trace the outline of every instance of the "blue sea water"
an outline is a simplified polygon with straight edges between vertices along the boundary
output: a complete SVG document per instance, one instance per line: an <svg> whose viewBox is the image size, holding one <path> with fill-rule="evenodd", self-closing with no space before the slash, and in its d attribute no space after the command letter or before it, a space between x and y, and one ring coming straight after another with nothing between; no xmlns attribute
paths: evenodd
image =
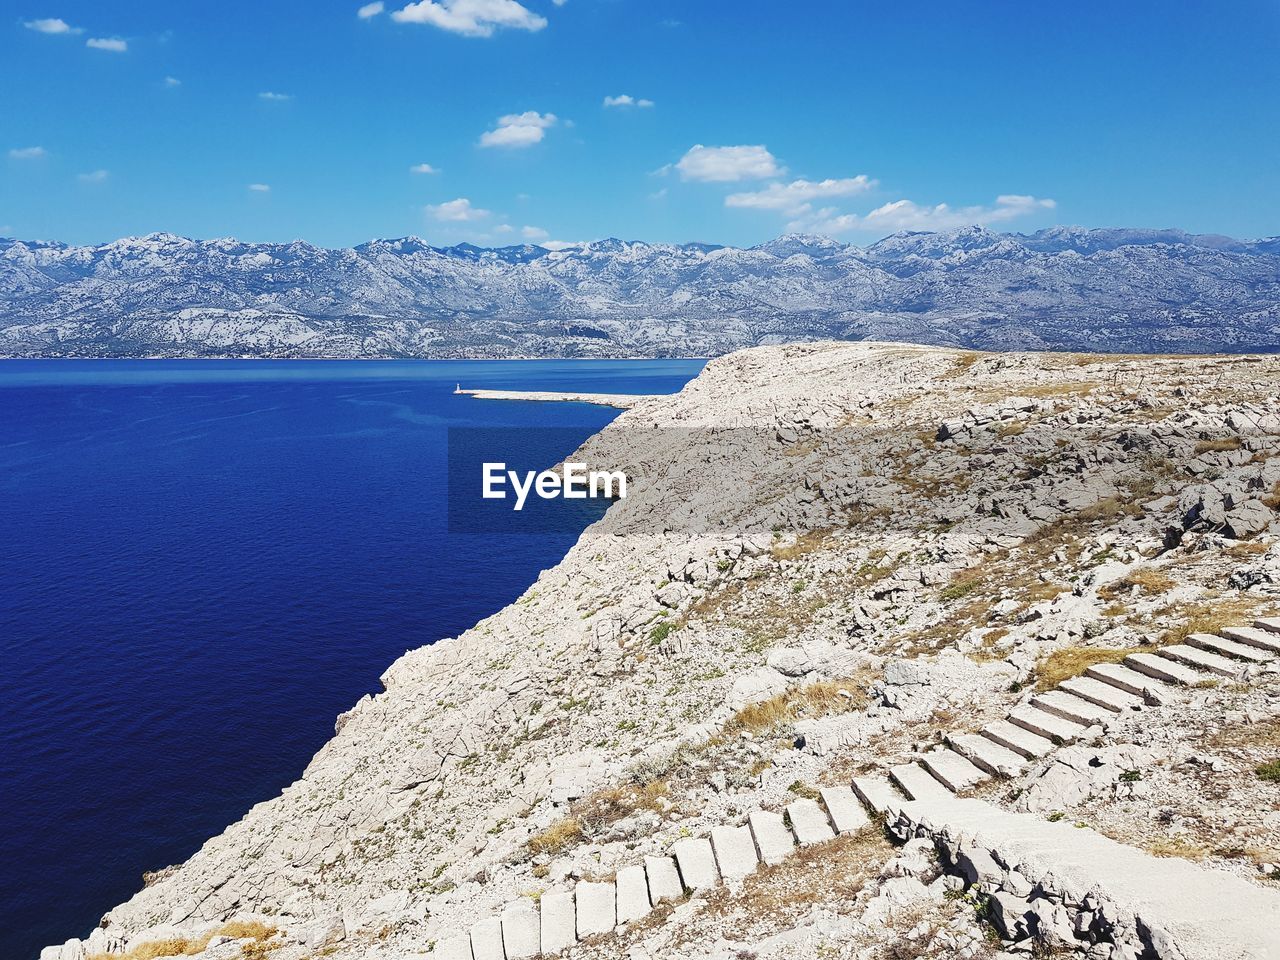
<svg viewBox="0 0 1280 960"><path fill-rule="evenodd" d="M607 424L618 411L583 404L482 401L452 394L453 386L636 393L675 392L699 371L699 361L0 361L0 957L29 960L42 945L88 934L103 912L141 887L141 873L185 860L208 838L292 781L332 733L334 717L378 685L380 673L404 650L457 634L514 599L576 540L577 528L523 536L460 532L446 523L445 438L449 427L512 427L578 442Z"/></svg>

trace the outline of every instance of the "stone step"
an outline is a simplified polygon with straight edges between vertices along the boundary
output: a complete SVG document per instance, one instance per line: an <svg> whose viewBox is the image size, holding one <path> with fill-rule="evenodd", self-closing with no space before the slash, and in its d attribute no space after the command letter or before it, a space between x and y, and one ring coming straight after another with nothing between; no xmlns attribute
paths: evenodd
<svg viewBox="0 0 1280 960"><path fill-rule="evenodd" d="M801 798L786 805L785 810L798 844L802 847L808 846L834 839L835 833L827 818L825 810L813 799Z"/></svg>
<svg viewBox="0 0 1280 960"><path fill-rule="evenodd" d="M1015 777L1026 769L1028 763L1025 758L1011 750L975 732L947 735L946 741L951 748L975 766L989 774L1001 777Z"/></svg>
<svg viewBox="0 0 1280 960"><path fill-rule="evenodd" d="M1142 697L1128 692L1110 684L1089 676L1080 676L1070 678L1059 685L1059 689L1064 690L1073 695L1115 713L1122 713L1132 710L1140 709L1143 705Z"/></svg>
<svg viewBox="0 0 1280 960"><path fill-rule="evenodd" d="M853 790L866 807L876 813L884 813L891 802L901 799L901 795L896 790L892 783L885 777L876 775L865 775L852 778L852 784Z"/></svg>
<svg viewBox="0 0 1280 960"><path fill-rule="evenodd" d="M760 861L768 865L776 865L792 855L795 849L794 837L787 827L781 814L755 808L748 816L748 825L752 833Z"/></svg>
<svg viewBox="0 0 1280 960"><path fill-rule="evenodd" d="M1111 711L1065 691L1055 690L1035 695L1030 702L1033 706L1068 720L1085 726L1110 722L1114 716Z"/></svg>
<svg viewBox="0 0 1280 960"><path fill-rule="evenodd" d="M641 863L618 869L615 876L617 922L620 924L638 920L648 915L652 909L645 868Z"/></svg>
<svg viewBox="0 0 1280 960"><path fill-rule="evenodd" d="M1267 650L1211 634L1197 633L1187 637L1186 643L1191 646L1252 663L1259 664L1272 661L1275 655Z"/></svg>
<svg viewBox="0 0 1280 960"><path fill-rule="evenodd" d="M979 799L949 798L943 801L908 802L899 806L900 819L890 825L901 835L923 833L942 845L960 842L974 855L1016 865L1025 880L1061 894L1086 892L1107 906L1108 918L1120 918L1130 943L1139 937L1156 945L1160 956L1220 960L1277 960L1280 956L1280 889L1175 857L1161 858L1074 825L1070 820L1054 823L1034 814L1014 813ZM1113 956L1138 954L1134 951L1114 951Z"/></svg>
<svg viewBox="0 0 1280 960"><path fill-rule="evenodd" d="M1245 670L1244 665L1221 655L1184 644L1174 644L1157 650L1157 655L1216 675L1235 680L1243 679Z"/></svg>
<svg viewBox="0 0 1280 960"><path fill-rule="evenodd" d="M1199 683L1203 679L1203 675L1172 660L1147 653L1137 653L1126 657L1123 663L1135 671L1164 682L1189 686Z"/></svg>
<svg viewBox="0 0 1280 960"><path fill-rule="evenodd" d="M927 771L914 762L893 767L889 770L891 779L902 791L908 799L919 800L932 798L937 799L953 795Z"/></svg>
<svg viewBox="0 0 1280 960"><path fill-rule="evenodd" d="M1280 634L1280 618L1259 618L1254 621L1253 627L1257 629L1277 634Z"/></svg>
<svg viewBox="0 0 1280 960"><path fill-rule="evenodd" d="M1040 759L1054 750L1055 746L1051 740L1030 731L1007 720L1001 720L991 723L981 731L981 735L999 745L1029 760Z"/></svg>
<svg viewBox="0 0 1280 960"><path fill-rule="evenodd" d="M717 867L722 878L727 881L742 879L755 871L759 862L754 839L749 827L721 825L712 829L710 837Z"/></svg>
<svg viewBox="0 0 1280 960"><path fill-rule="evenodd" d="M495 916L478 920L470 929L470 942L474 960L505 960L505 951L502 934L502 926L500 918Z"/></svg>
<svg viewBox="0 0 1280 960"><path fill-rule="evenodd" d="M1073 743L1088 729L1083 725L1068 720L1030 705L1020 705L1009 712L1008 719L1011 723L1049 740L1058 745Z"/></svg>
<svg viewBox="0 0 1280 960"><path fill-rule="evenodd" d="M671 847L683 885L687 890L700 890L709 889L717 885L719 878L711 842L708 838L684 838L675 842Z"/></svg>
<svg viewBox="0 0 1280 960"><path fill-rule="evenodd" d="M596 934L611 933L617 924L616 903L616 889L613 883L581 880L577 883L575 890L577 925L577 935L579 940Z"/></svg>
<svg viewBox="0 0 1280 960"><path fill-rule="evenodd" d="M645 856L644 863L651 905L656 907L661 902L675 902L680 900L685 893L674 858L667 856Z"/></svg>
<svg viewBox="0 0 1280 960"><path fill-rule="evenodd" d="M939 747L922 754L921 760L926 770L949 790L953 792L959 792L988 779L989 775L957 752L948 748Z"/></svg>
<svg viewBox="0 0 1280 960"><path fill-rule="evenodd" d="M820 794L829 819L836 833L842 835L854 834L868 825L870 821L865 809L854 794L853 790L847 785L820 788Z"/></svg>
<svg viewBox="0 0 1280 960"><path fill-rule="evenodd" d="M502 938L506 960L527 960L538 955L541 951L540 942L540 921L538 909L532 901L526 898L509 903L501 911Z"/></svg>
<svg viewBox="0 0 1280 960"><path fill-rule="evenodd" d="M576 944L577 930L575 902L573 893L568 891L549 891L542 894L539 902L540 912L540 949L543 954L555 954Z"/></svg>
<svg viewBox="0 0 1280 960"><path fill-rule="evenodd" d="M1270 627L1253 626L1255 627L1226 627L1219 631L1226 638L1260 648L1275 653L1280 653L1280 634ZM1259 624L1280 622L1276 620L1260 620L1255 622Z"/></svg>
<svg viewBox="0 0 1280 960"><path fill-rule="evenodd" d="M1118 689L1142 698L1149 703L1153 697L1161 698L1164 691L1160 682L1148 675L1134 670L1121 664L1111 663L1099 663L1086 668L1085 676L1110 685Z"/></svg>

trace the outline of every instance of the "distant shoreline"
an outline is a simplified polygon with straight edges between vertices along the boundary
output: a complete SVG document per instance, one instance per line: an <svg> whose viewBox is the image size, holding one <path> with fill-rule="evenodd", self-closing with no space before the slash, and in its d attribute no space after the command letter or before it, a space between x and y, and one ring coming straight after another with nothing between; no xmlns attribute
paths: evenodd
<svg viewBox="0 0 1280 960"><path fill-rule="evenodd" d="M473 358L469 357L404 357L271 357L251 356L229 357L168 357L148 356L126 357L0 356L0 362L19 361L133 362L138 361L226 362L235 361L270 362L491 362L519 361L524 362L561 362L565 361L582 362L607 362L710 361L712 356L666 356L662 357L642 356L614 357L526 357L522 356Z"/></svg>

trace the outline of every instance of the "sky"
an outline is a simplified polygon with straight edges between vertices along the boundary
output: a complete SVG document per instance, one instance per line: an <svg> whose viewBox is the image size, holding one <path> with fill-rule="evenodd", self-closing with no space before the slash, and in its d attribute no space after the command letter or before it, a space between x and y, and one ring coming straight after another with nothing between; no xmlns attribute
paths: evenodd
<svg viewBox="0 0 1280 960"><path fill-rule="evenodd" d="M950 229L970 224L1026 232L1053 225L1168 227L1248 238L1280 235L1280 0L1225 2L828 2L741 0L430 0L180 3L145 0L0 0L0 235L88 244L164 230L186 236L349 246L377 237L419 236L434 244L568 243L603 238L752 245L786 232L817 233L863 244L900 230Z"/></svg>

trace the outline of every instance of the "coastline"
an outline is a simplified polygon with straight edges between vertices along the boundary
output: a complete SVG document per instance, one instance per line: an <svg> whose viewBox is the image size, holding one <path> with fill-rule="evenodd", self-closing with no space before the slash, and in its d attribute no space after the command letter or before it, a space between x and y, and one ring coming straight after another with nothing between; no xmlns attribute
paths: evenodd
<svg viewBox="0 0 1280 960"><path fill-rule="evenodd" d="M1158 602L1134 590L1118 612L1114 584L1150 559L1151 529L1182 520L1175 498L1132 482L1124 439L1174 410L1180 430L1156 438L1165 457L1210 457L1222 472L1260 470L1199 437L1252 417L1280 436L1264 407L1280 395L1280 366L1274 360L1122 358L1026 353L991 356L915 345L828 343L749 350L713 360L680 395L643 397L583 445L663 480L612 506L520 599L456 637L405 652L382 676L384 689L346 711L301 778L107 915L95 942L131 947L164 937L201 936L230 920L263 922L280 934L279 959L415 956L528 906L533 890L559 893L574 880L612 875L758 809L780 808L860 768L906 763L943 734L956 712L1000 716L1029 696L1039 657L1085 642L1120 651ZM652 956L677 955L692 932L707 943L738 932L706 912L707 897L696 892L661 928L620 931ZM783 929L807 930L810 906L846 910L856 900L802 878L778 901ZM1182 577L1189 594L1225 583L1225 574L1193 550ZM1130 814L1118 794L1106 808L1111 830L1137 843L1150 821ZM883 842L868 834L855 849L874 894ZM747 708L769 702L788 707L782 726L744 727ZM1195 784L1159 782L1150 802L1193 804ZM1187 710L1135 716L1144 735L1169 730ZM847 936L883 942L884 919L868 911ZM1034 773L1016 784L1055 809L1057 794ZM1009 466L1033 463L1042 482L1008 488ZM1130 489L1146 489L1143 511L1108 511ZM1189 687L1197 711L1212 710L1213 687ZM946 480L922 499L917 474ZM1250 783L1235 806L1262 810ZM1071 536L1052 554L1036 536ZM623 956L616 940L584 956ZM1226 552L1232 568L1256 563Z"/></svg>

